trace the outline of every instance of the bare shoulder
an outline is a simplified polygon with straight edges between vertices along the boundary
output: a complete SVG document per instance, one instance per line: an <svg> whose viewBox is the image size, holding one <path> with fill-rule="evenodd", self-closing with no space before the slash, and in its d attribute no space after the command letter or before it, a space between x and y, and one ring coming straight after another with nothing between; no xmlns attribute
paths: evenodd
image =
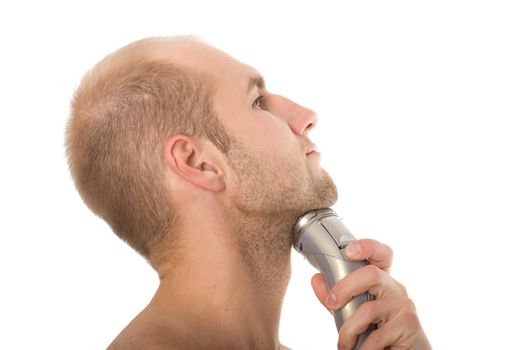
<svg viewBox="0 0 525 350"><path fill-rule="evenodd" d="M146 334L148 326L144 319L144 311L143 311L133 319L120 333L112 342L108 347L107 350L124 350L153 349L146 342L147 337Z"/></svg>
<svg viewBox="0 0 525 350"><path fill-rule="evenodd" d="M132 350L145 349L145 345L143 341L139 338L135 337L122 337L119 335L109 346L106 350Z"/></svg>
<svg viewBox="0 0 525 350"><path fill-rule="evenodd" d="M172 350L183 349L180 346L182 337L179 336L180 332L177 328L168 327L158 320L159 318L144 311L127 325L108 347L107 350Z"/></svg>
<svg viewBox="0 0 525 350"><path fill-rule="evenodd" d="M144 334L134 335L129 335L121 334L110 344L107 350L168 350L166 349L175 350L179 350L179 347L173 344L168 345L162 342L159 342L154 338L149 337Z"/></svg>
<svg viewBox="0 0 525 350"><path fill-rule="evenodd" d="M172 338L168 339L158 332L158 330L152 329L138 329L134 327L131 329L125 328L113 341L106 350L165 350L169 349L178 350L177 342Z"/></svg>

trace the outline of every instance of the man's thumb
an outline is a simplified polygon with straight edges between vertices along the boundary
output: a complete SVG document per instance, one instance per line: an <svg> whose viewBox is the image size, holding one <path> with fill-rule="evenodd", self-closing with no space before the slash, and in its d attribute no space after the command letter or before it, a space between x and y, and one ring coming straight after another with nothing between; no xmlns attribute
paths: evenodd
<svg viewBox="0 0 525 350"><path fill-rule="evenodd" d="M320 273L316 273L311 279L311 284L315 294L318 299L325 308L332 313L332 310L326 306L325 302L327 298L329 291L328 287L322 274Z"/></svg>

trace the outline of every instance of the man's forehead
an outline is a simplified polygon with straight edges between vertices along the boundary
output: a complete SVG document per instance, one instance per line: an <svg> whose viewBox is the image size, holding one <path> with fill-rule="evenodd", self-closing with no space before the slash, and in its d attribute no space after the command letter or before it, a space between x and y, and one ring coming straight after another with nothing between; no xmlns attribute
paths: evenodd
<svg viewBox="0 0 525 350"><path fill-rule="evenodd" d="M257 87L261 89L265 89L265 83L264 79L258 71L253 67L239 61L228 54L208 44L197 41L164 41L156 44L150 52L158 58L167 59L173 62L208 74L214 78L220 85L224 84L237 86L241 89L248 92Z"/></svg>

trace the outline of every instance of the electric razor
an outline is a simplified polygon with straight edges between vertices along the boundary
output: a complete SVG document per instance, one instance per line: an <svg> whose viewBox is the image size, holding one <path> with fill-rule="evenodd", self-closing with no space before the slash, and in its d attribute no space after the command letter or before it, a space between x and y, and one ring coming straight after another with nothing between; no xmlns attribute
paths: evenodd
<svg viewBox="0 0 525 350"><path fill-rule="evenodd" d="M349 261L344 254L344 248L355 239L355 238L333 210L327 208L313 210L306 213L299 218L294 228L294 235L293 244L294 248L308 260L314 267L322 273L330 290L336 282L355 270L368 264L368 261ZM338 310L334 310L333 314L338 332L344 322L362 303L374 299L370 294L366 293L351 299L345 306ZM355 350L359 349L366 338L372 331L376 329L376 325L371 324L365 332L360 335L355 347Z"/></svg>

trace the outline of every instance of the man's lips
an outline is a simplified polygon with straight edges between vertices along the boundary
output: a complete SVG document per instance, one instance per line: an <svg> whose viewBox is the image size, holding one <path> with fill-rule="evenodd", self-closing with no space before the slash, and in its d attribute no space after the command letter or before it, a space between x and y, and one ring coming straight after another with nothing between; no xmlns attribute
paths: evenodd
<svg viewBox="0 0 525 350"><path fill-rule="evenodd" d="M307 156L313 154L320 154L317 152L317 148L315 144L312 144L308 146L306 153Z"/></svg>

